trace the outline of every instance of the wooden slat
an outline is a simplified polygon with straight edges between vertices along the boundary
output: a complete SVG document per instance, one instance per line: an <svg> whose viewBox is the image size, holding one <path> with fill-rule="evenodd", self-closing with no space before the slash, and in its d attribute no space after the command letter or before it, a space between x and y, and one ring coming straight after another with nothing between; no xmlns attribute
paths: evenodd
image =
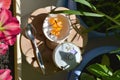
<svg viewBox="0 0 120 80"><path fill-rule="evenodd" d="M17 63L18 59L18 56L17 58L18 54L17 49L18 43L17 45L18 42L16 40L16 44L14 46L14 78L15 80L19 80L18 73L19 73L18 70L18 61ZM16 18L17 16L17 12L16 7L17 3L16 5L17 0L13 0L12 4L13 2L13 14Z"/></svg>

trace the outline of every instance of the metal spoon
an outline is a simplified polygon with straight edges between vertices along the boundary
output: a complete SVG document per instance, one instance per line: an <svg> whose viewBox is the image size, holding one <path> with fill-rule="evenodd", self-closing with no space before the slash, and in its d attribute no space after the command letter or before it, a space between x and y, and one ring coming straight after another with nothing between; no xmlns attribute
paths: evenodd
<svg viewBox="0 0 120 80"><path fill-rule="evenodd" d="M34 45L36 53L37 61L38 61L39 66L41 69L44 75L45 74L45 67L43 63L42 57L40 52L37 46L37 45L35 40L34 33L35 31L34 31L34 28L32 24L27 24L25 31L26 37L31 40ZM34 32L33 31L34 31Z"/></svg>

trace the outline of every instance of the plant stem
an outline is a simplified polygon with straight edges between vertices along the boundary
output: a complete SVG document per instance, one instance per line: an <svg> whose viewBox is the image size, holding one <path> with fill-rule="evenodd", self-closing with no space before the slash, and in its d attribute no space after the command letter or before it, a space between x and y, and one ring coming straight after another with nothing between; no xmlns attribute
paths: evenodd
<svg viewBox="0 0 120 80"><path fill-rule="evenodd" d="M96 9L97 10L92 10L95 12L99 14L104 15L104 17L105 17L111 21L118 25L120 25L120 23L113 18L109 16L104 13L101 12Z"/></svg>
<svg viewBox="0 0 120 80"><path fill-rule="evenodd" d="M118 25L120 25L120 23L118 22L113 18L105 14L104 14L106 18L110 20Z"/></svg>

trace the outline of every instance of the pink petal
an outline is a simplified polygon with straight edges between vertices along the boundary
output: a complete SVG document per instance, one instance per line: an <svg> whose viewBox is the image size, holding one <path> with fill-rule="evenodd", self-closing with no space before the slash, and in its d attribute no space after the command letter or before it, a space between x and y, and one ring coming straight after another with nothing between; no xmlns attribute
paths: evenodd
<svg viewBox="0 0 120 80"><path fill-rule="evenodd" d="M4 33L0 31L0 41L5 37Z"/></svg>
<svg viewBox="0 0 120 80"><path fill-rule="evenodd" d="M0 14L0 21L2 25L6 23L4 22L7 22L8 19L11 18L11 14L9 10L5 9L1 9Z"/></svg>
<svg viewBox="0 0 120 80"><path fill-rule="evenodd" d="M14 22L19 24L19 22L15 16L14 18L11 14L8 21L6 24L10 22Z"/></svg>
<svg viewBox="0 0 120 80"><path fill-rule="evenodd" d="M0 55L5 55L9 48L7 44L1 43L0 44Z"/></svg>
<svg viewBox="0 0 120 80"><path fill-rule="evenodd" d="M3 31L6 36L11 35L11 36L14 35L18 35L20 32L21 31L19 23L14 22L10 22L12 23L9 23L4 26L5 30L6 31Z"/></svg>
<svg viewBox="0 0 120 80"><path fill-rule="evenodd" d="M0 69L0 76L4 71L4 69Z"/></svg>
<svg viewBox="0 0 120 80"><path fill-rule="evenodd" d="M7 44L11 46L16 42L16 36L9 36L5 38L6 45Z"/></svg>
<svg viewBox="0 0 120 80"><path fill-rule="evenodd" d="M6 80L12 80L12 76L10 76L12 75L8 76Z"/></svg>
<svg viewBox="0 0 120 80"><path fill-rule="evenodd" d="M10 40L8 42L10 46L14 45L14 44L16 41L16 37L15 37Z"/></svg>
<svg viewBox="0 0 120 80"><path fill-rule="evenodd" d="M0 49L0 55L5 55L7 52L7 50Z"/></svg>
<svg viewBox="0 0 120 80"><path fill-rule="evenodd" d="M9 79L7 78L12 78L10 77L11 75L10 74L11 70L7 69L2 69L2 73L0 75L0 80L11 80L13 79Z"/></svg>
<svg viewBox="0 0 120 80"><path fill-rule="evenodd" d="M2 8L9 9L11 4L11 0L0 0L0 8Z"/></svg>

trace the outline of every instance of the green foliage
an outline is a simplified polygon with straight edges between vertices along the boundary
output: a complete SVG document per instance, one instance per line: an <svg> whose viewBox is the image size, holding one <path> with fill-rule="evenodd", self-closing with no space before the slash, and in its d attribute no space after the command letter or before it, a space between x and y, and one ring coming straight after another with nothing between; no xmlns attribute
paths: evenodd
<svg viewBox="0 0 120 80"><path fill-rule="evenodd" d="M95 80L96 77L96 80L120 80L120 70L118 70L114 72L113 72L105 65L100 64L96 63L97 64L93 64L87 67L87 69L91 74L92 75L85 73L84 72L81 76L80 80Z"/></svg>
<svg viewBox="0 0 120 80"><path fill-rule="evenodd" d="M77 15L86 16L99 17L103 17L105 15L94 13L81 11L71 10L58 10L60 11L55 11L51 12L52 14L63 13L71 15L72 14Z"/></svg>
<svg viewBox="0 0 120 80"><path fill-rule="evenodd" d="M80 4L85 6L89 8L92 12L88 11L90 12L88 12L81 10L82 8L81 9L77 11L73 11L73 12L71 10L69 10L68 11L67 13L71 13L69 12L70 11L72 12L72 14L83 16L92 17L99 17L96 19L101 18L104 20L102 21L98 24L95 24L93 20L93 23L90 22L90 20L87 20L92 24L93 24L95 25L85 30L83 33L86 33L99 28L103 26L103 23L107 23L106 24L105 26L109 25L109 27L107 27L106 32L110 31L111 30L120 30L120 14L116 14L115 16L112 16L102 12L101 12L100 8L99 11L96 6L95 6L89 2L91 0L74 0L75 2L80 3ZM99 63L91 64L91 65L87 67L88 73L83 73L81 76L80 80L120 80L120 70L115 70L117 71L112 70L112 68L110 66L110 60L108 56L106 55L105 54L102 58L102 59L101 63ZM116 57L120 62L120 55L116 53L120 53L120 48L117 48L119 49L110 52L111 54L115 53ZM120 5L120 0L117 4L111 3L113 2L103 3L103 5L110 4L111 4L111 7L117 7L117 5ZM120 38L120 34L116 32L115 31L115 35L119 40ZM104 0L99 0L99 3L106 1ZM115 12L110 11L112 15L112 13L114 14ZM102 4L97 5L100 6L102 6ZM104 9L104 8L105 7L101 8ZM119 8L120 7L116 8L119 9ZM95 13L96 15L96 16L94 15ZM65 13L67 12L63 12ZM77 31L79 31L78 29Z"/></svg>
<svg viewBox="0 0 120 80"><path fill-rule="evenodd" d="M77 2L89 7L90 8L96 10L96 7L88 2L89 1L83 0L75 0L75 2Z"/></svg>
<svg viewBox="0 0 120 80"><path fill-rule="evenodd" d="M96 22L96 18L86 17L85 21L86 19L87 21L86 22L88 26L92 26L91 27L85 30L84 33L87 33L94 30L98 29L99 31L99 28L103 27L103 26L107 28L106 31L105 29L106 33L109 31L120 30L120 14L117 14L115 13L119 11L117 11L115 12L114 8L118 9L120 12L120 10L118 6L120 5L120 0L118 3L114 3L111 1L106 1L102 0L96 1L98 0L94 1L96 0L74 0L77 2L81 4L82 5L84 5L88 7L87 10L89 10L94 13L101 15L104 15L98 19L97 17L97 20L100 20L99 23L95 23L97 24L93 23ZM106 11L107 10L103 7L107 6L107 5L111 7L113 7L111 11ZM95 2L98 3L98 4L94 6L95 5L91 4L92 2L95 3ZM81 8L79 10L83 9L84 8L85 8L86 11L86 7L83 7L84 6L78 8ZM119 35L115 33L116 37L120 37L120 36L117 36ZM103 10L107 12L107 13L102 12L102 10ZM100 8L99 10L97 9ZM93 17L92 14L91 16ZM108 8L109 8L109 7L106 7ZM114 17L113 15L114 13ZM86 16L85 14L84 16Z"/></svg>
<svg viewBox="0 0 120 80"><path fill-rule="evenodd" d="M100 76L107 77L108 77L112 75L112 71L110 70L108 70L110 69L106 67L108 66L100 64L96 63L97 64L93 64L88 67L87 68L88 71L93 74L97 76L98 77L102 77Z"/></svg>
<svg viewBox="0 0 120 80"><path fill-rule="evenodd" d="M116 77L118 77L120 80L120 70L116 70L118 71L114 72L113 76ZM117 79L116 78L116 80L117 80Z"/></svg>
<svg viewBox="0 0 120 80"><path fill-rule="evenodd" d="M59 13L63 13L71 15L72 14L76 15L85 16L98 17L103 17L105 15L98 13L95 12L95 13L83 11L81 10L61 10L57 11L53 10L54 11L49 12L54 14ZM90 8L91 9L96 10L96 7L88 2L89 1L83 0L76 0L74 1L82 4Z"/></svg>
<svg viewBox="0 0 120 80"><path fill-rule="evenodd" d="M86 68L88 72L89 73L83 73L81 76L80 80L96 80L94 79L99 80L120 80L120 69L116 70L116 71L111 68L110 65L110 60L108 56L107 55L103 55L101 62L102 63L97 63L91 64ZM115 54L117 59L118 57L119 62L120 60L120 55L116 53ZM112 53L114 53L113 51Z"/></svg>
<svg viewBox="0 0 120 80"><path fill-rule="evenodd" d="M120 55L116 55L119 60L120 62Z"/></svg>

